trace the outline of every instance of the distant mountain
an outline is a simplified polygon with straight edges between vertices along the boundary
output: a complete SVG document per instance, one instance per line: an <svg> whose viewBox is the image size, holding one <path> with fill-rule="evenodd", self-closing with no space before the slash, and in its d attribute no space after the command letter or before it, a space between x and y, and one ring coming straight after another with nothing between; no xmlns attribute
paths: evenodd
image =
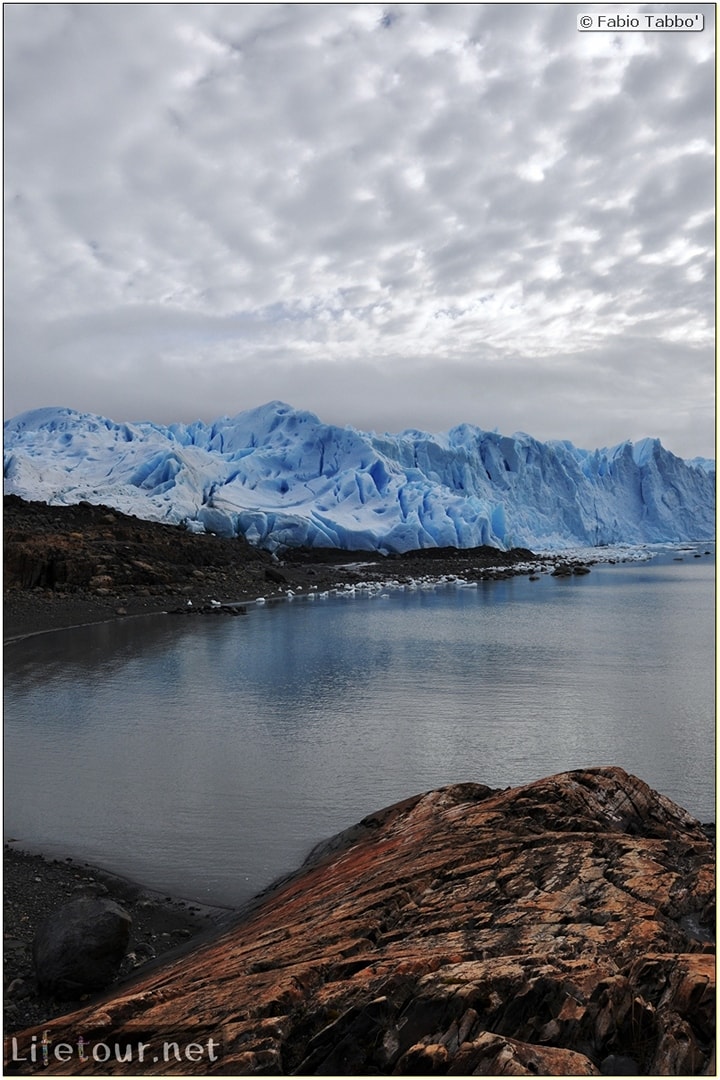
<svg viewBox="0 0 720 1080"><path fill-rule="evenodd" d="M401 552L435 546L524 546L540 550L613 543L669 542L713 537L715 518L714 463L702 458L688 463L664 449L656 438L588 452L562 441L541 442L523 433L505 437L465 423L439 435L414 430L382 435L324 424L313 414L277 401L207 424L122 423L64 408L45 408L21 414L5 423L5 490L27 499L57 504L102 503L144 519L186 524L191 530L243 536L266 548L301 545Z"/></svg>

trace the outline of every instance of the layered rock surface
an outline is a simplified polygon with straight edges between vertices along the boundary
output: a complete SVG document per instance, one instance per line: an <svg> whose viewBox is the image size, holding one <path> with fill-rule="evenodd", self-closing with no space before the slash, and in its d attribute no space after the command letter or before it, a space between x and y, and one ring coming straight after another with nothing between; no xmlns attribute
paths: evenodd
<svg viewBox="0 0 720 1080"><path fill-rule="evenodd" d="M702 829L686 812L618 768L574 771L501 792L476 784L455 785L406 800L375 815L314 851L305 867L253 903L229 929L102 999L17 1037L16 1059L46 1031L51 1044L46 1074L298 1074L597 1075L601 1073L698 1074L713 1071L714 1007L714 853ZM96 1044L125 1046L143 1040L146 1060L98 1065L88 1049ZM56 1061L52 1048L62 1041L74 1046L82 1033L87 1060ZM37 1072L37 1063L9 1060L6 1072ZM207 1047L212 1050L188 1060L181 1050L188 1042ZM163 1061L165 1043L177 1043L182 1061Z"/></svg>

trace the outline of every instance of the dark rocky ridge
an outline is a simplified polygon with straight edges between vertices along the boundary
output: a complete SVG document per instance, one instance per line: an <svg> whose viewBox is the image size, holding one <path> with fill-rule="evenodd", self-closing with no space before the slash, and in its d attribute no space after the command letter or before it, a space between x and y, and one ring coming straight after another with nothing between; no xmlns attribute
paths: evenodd
<svg viewBox="0 0 720 1080"><path fill-rule="evenodd" d="M50 1058L45 1074L420 1075L714 1075L714 850L700 826L686 812L617 767L573 771L503 792L468 782L429 792L378 812L314 852L309 863L250 904L227 929L197 947L70 1014L18 1034L16 1060L6 1061L6 1074L37 1072L33 1062L17 1060L46 1031L52 1047L60 1042L125 1047L140 1040L157 1050L166 1043L205 1045L201 1057L170 1064L161 1056L112 1064Z"/></svg>
<svg viewBox="0 0 720 1080"><path fill-rule="evenodd" d="M402 579L453 574L474 580L512 573L533 554L523 549L506 552L489 547L466 550L428 549L401 556L327 549L286 550L280 560L238 538L230 539L208 534L194 535L181 527L145 521L106 507L82 503L70 506L56 506L4 496L4 639L34 632L111 618L178 609L207 610L212 600L223 605L262 597L283 597L289 590L327 589L368 580Z"/></svg>

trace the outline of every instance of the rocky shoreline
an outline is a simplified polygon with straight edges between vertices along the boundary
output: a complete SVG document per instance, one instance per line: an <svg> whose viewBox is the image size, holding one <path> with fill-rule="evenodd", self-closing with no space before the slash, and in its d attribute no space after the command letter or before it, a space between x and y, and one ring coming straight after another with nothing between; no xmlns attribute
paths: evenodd
<svg viewBox="0 0 720 1080"><path fill-rule="evenodd" d="M73 859L46 859L5 844L5 1033L18 1047L49 1030L56 1043L82 1031L99 1043L148 1033L178 1040L218 1035L221 1059L172 1067L50 1061L48 1074L254 1074L711 1075L714 1068L714 833L621 769L582 770L502 793L471 783L431 792L378 812L314 852L305 866L236 913L162 896ZM281 559L244 543L127 517L104 506L55 507L5 498L5 642L75 625L163 612L224 617L241 612L243 603L279 600L320 590L348 590L446 580L465 584L522 574L582 575L590 568L577 560L543 558L528 551L431 549L399 556L331 550L285 552ZM69 1001L38 992L31 957L32 938L41 920L66 902L87 895L117 901L132 916L132 937L118 975L102 994ZM37 1071L10 1050L6 1073Z"/></svg>
<svg viewBox="0 0 720 1080"><path fill-rule="evenodd" d="M46 1018L6 1040L5 1073L60 1075L715 1075L714 850L703 830L686 812L619 768L575 770L503 792L470 782L428 792L379 811L314 851L304 866L269 890L202 941L190 941L167 963L155 962L66 1015ZM49 1049L47 1066L31 1059L42 1037Z"/></svg>
<svg viewBox="0 0 720 1080"><path fill-rule="evenodd" d="M87 504L56 506L4 496L4 640L8 642L27 635L89 623L168 611L186 614L237 614L243 601L269 600L316 591L351 588L362 583L411 582L430 577L477 581L552 568L553 562L524 549L504 551L489 547L470 549L428 549L396 555L326 549L287 550L279 557L247 544L243 539L190 533L180 527L144 521L106 507Z"/></svg>

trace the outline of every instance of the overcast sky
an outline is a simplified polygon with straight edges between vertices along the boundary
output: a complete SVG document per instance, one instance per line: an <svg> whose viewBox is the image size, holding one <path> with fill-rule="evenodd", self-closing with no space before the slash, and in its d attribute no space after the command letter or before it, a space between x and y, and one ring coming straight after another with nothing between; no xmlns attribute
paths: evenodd
<svg viewBox="0 0 720 1080"><path fill-rule="evenodd" d="M462 421L595 447L651 434L680 456L714 455L714 7L702 3L685 9L705 13L704 33L579 33L578 12L676 12L682 5L348 4L6 4L5 9L5 414L57 404L124 420L209 420L279 398L333 422L386 432L416 427L438 432Z"/></svg>

